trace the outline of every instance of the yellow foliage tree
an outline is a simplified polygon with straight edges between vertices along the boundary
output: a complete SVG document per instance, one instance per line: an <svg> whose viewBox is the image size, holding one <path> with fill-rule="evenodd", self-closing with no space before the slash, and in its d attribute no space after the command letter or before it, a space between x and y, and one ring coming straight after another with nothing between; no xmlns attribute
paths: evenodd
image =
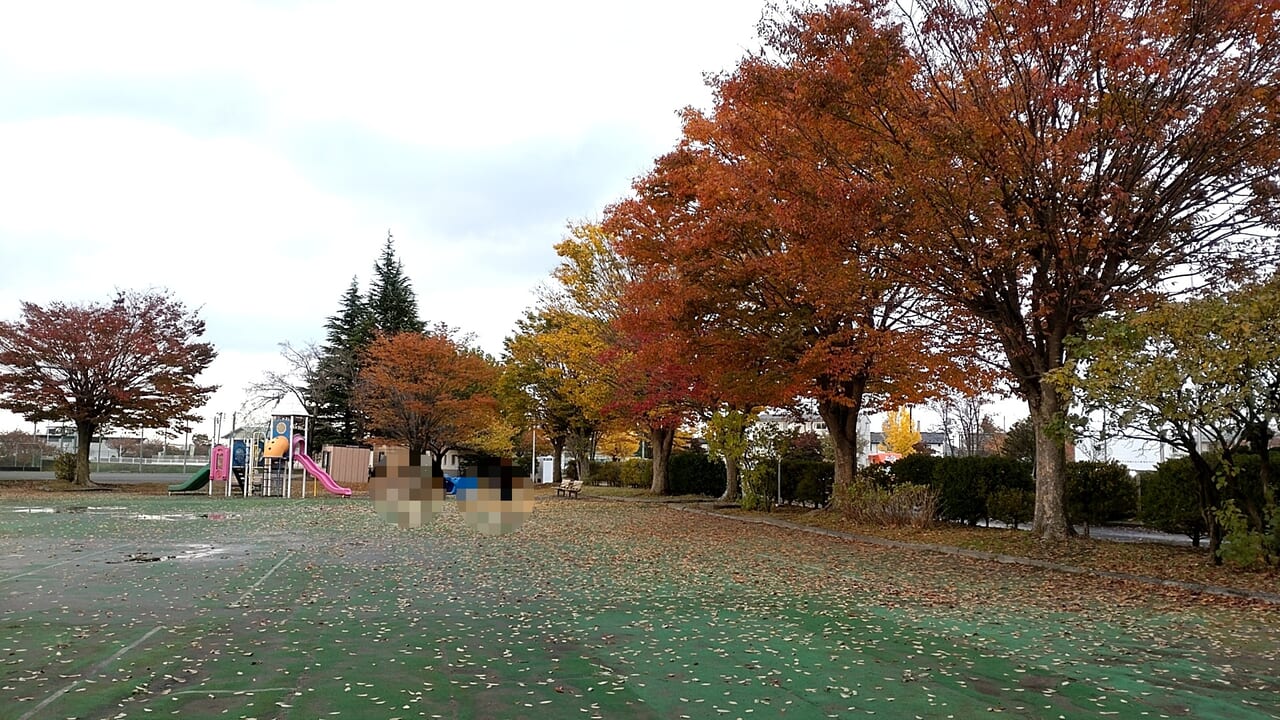
<svg viewBox="0 0 1280 720"><path fill-rule="evenodd" d="M922 437L920 432L916 429L911 414L910 408L901 407L888 413L882 427L884 439L880 446L881 450L895 453L905 456L916 452L915 446L921 442Z"/></svg>

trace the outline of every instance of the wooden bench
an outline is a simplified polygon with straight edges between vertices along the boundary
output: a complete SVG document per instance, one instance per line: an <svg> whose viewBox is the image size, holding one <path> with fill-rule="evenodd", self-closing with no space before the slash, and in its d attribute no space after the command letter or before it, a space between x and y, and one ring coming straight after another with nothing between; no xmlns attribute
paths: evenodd
<svg viewBox="0 0 1280 720"><path fill-rule="evenodd" d="M557 495L564 495L568 497L577 497L582 487L582 481L565 479L557 486L556 491Z"/></svg>

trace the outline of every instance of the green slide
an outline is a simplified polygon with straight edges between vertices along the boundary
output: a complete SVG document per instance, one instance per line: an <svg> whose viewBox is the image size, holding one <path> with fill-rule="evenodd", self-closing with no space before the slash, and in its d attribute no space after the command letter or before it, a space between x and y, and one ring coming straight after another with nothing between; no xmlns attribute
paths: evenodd
<svg viewBox="0 0 1280 720"><path fill-rule="evenodd" d="M210 466L206 466L191 475L186 481L178 484L169 485L167 490L171 493L178 492L188 492L198 490L202 488L209 482L210 470Z"/></svg>

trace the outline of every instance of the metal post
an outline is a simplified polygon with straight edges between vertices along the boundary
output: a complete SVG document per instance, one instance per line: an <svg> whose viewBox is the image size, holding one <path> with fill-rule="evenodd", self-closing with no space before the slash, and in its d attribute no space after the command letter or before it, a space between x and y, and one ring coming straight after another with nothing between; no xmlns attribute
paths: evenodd
<svg viewBox="0 0 1280 720"><path fill-rule="evenodd" d="M536 448L536 425L532 429L531 469L530 482L537 483L536 466L537 461Z"/></svg>
<svg viewBox="0 0 1280 720"><path fill-rule="evenodd" d="M782 455L780 451L777 460L777 504L782 505L781 485L782 475Z"/></svg>

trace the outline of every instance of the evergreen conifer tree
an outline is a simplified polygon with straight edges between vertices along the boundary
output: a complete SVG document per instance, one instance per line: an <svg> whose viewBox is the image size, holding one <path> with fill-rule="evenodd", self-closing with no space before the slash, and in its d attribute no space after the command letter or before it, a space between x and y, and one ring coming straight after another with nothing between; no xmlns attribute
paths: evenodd
<svg viewBox="0 0 1280 720"><path fill-rule="evenodd" d="M367 301L367 306L375 329L388 336L404 332L421 333L426 327L419 317L415 293L395 254L392 235L389 230L380 258L374 265L374 273Z"/></svg>
<svg viewBox="0 0 1280 720"><path fill-rule="evenodd" d="M319 447L321 442L354 443L363 435L362 415L354 408L352 401L355 383L361 366L361 357L374 336L373 320L359 289L358 280L353 276L351 283L341 300L338 312L327 319L325 324L327 335L322 347L315 382L310 394L315 400L316 413L313 442Z"/></svg>

